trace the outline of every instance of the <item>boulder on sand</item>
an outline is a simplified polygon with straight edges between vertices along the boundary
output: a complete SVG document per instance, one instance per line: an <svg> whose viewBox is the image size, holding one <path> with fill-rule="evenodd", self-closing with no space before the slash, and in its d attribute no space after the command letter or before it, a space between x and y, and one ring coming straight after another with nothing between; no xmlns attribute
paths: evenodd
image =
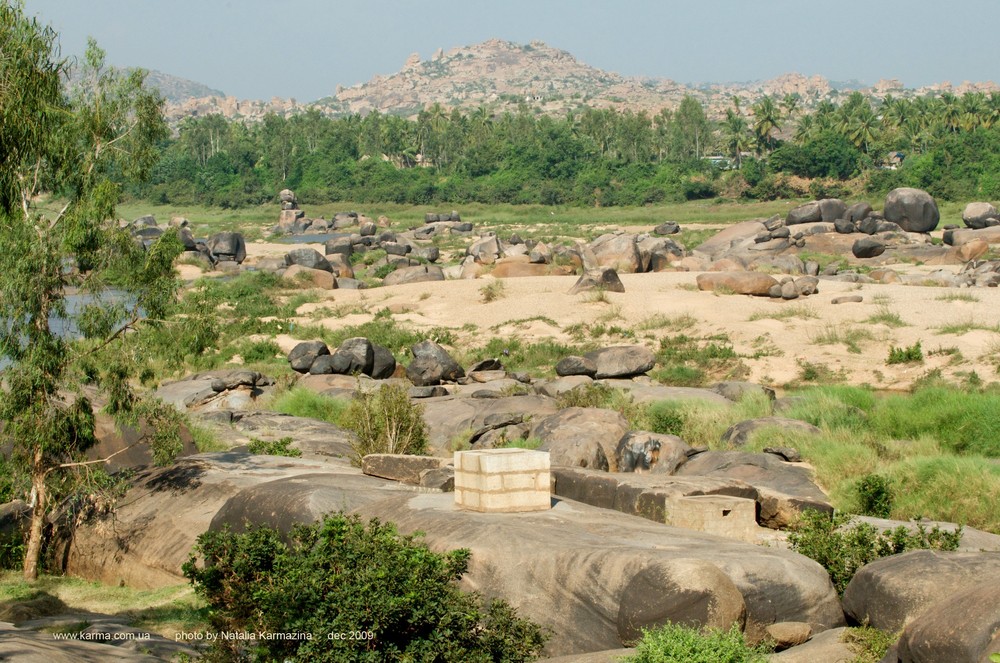
<svg viewBox="0 0 1000 663"><path fill-rule="evenodd" d="M933 197L925 191L913 188L897 188L887 194L884 209L885 220L898 224L904 231L922 233L929 232L935 228L940 220L940 213Z"/></svg>
<svg viewBox="0 0 1000 663"><path fill-rule="evenodd" d="M770 296L770 288L779 284L772 276L757 272L707 272L696 276L696 282L699 289L705 291L719 291L758 296Z"/></svg>

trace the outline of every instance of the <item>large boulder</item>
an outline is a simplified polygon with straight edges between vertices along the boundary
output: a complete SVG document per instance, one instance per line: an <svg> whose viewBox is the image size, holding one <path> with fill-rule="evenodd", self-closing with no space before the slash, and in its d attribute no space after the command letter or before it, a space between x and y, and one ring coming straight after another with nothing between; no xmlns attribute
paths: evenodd
<svg viewBox="0 0 1000 663"><path fill-rule="evenodd" d="M823 220L822 210L819 201L813 201L799 206L790 210L786 217L785 221L786 225L793 225L805 223L815 222Z"/></svg>
<svg viewBox="0 0 1000 663"><path fill-rule="evenodd" d="M330 270L315 269L296 264L293 264L284 271L282 275L282 281L288 286L303 288L312 288L329 290L338 288L338 280Z"/></svg>
<svg viewBox="0 0 1000 663"><path fill-rule="evenodd" d="M246 247L244 238L241 233L228 231L214 234L210 237L206 243L208 248L214 256L220 260L227 260L242 263L246 257Z"/></svg>
<svg viewBox="0 0 1000 663"><path fill-rule="evenodd" d="M813 636L803 644L772 655L768 658L769 663L809 663L844 662L856 660L857 655L853 648L843 640L848 630L845 626L821 632Z"/></svg>
<svg viewBox="0 0 1000 663"><path fill-rule="evenodd" d="M439 384L443 381L453 382L466 375L461 367L442 346L430 340L426 340L412 346L410 351L415 358L407 368L407 378L417 386L427 386Z"/></svg>
<svg viewBox="0 0 1000 663"><path fill-rule="evenodd" d="M416 265L418 266L404 267L400 268L388 274L383 280L383 285L387 286L411 283L434 281L441 281L445 280L444 274L441 267L434 265Z"/></svg>
<svg viewBox="0 0 1000 663"><path fill-rule="evenodd" d="M540 438L543 442L539 449L550 453L552 465L560 465L604 470L617 471L616 450L621 439L629 429L628 421L617 411L595 408L570 407L533 422L530 431L530 436Z"/></svg>
<svg viewBox="0 0 1000 663"><path fill-rule="evenodd" d="M933 197L925 191L913 188L897 188L887 194L884 209L885 220L895 223L908 232L925 233L935 229L940 219L940 214L936 203Z"/></svg>
<svg viewBox="0 0 1000 663"><path fill-rule="evenodd" d="M633 273L641 271L641 261L635 235L623 233L612 233L600 236L590 243L589 247L597 261L597 265L601 267L610 267L621 273Z"/></svg>
<svg viewBox="0 0 1000 663"><path fill-rule="evenodd" d="M964 210L962 216L963 221L968 228L979 229L1000 224L1000 214L992 204L985 202L972 202L967 205Z"/></svg>
<svg viewBox="0 0 1000 663"><path fill-rule="evenodd" d="M904 630L897 646L898 661L902 663L937 663L943 661L968 661L977 663L987 661L990 654L1000 653L1000 601L998 597L998 577L989 580L982 578L979 584L957 592L930 606L910 623Z"/></svg>
<svg viewBox="0 0 1000 663"><path fill-rule="evenodd" d="M613 378L625 378L643 374L652 369L655 364L655 355L647 347L636 345L628 346L613 346L592 351L585 354L584 358L594 363L596 370L594 377L598 379Z"/></svg>
<svg viewBox="0 0 1000 663"><path fill-rule="evenodd" d="M556 374L561 377L572 376L587 376L592 378L596 375L598 368L594 361L585 357L572 355L563 358L556 364L555 369Z"/></svg>
<svg viewBox="0 0 1000 663"><path fill-rule="evenodd" d="M446 396L430 398L423 401L424 420L427 425L429 445L439 453L449 453L454 446L477 445L484 436L504 433L508 429L515 426L519 431L524 422L540 419L555 413L558 409L553 399L538 395L520 395L495 398L473 398L469 396Z"/></svg>
<svg viewBox="0 0 1000 663"><path fill-rule="evenodd" d="M886 243L870 237L865 237L854 242L851 249L853 254L856 258L865 259L876 257L884 253L886 249Z"/></svg>
<svg viewBox="0 0 1000 663"><path fill-rule="evenodd" d="M295 372L304 373L308 372L311 365L318 356L331 354L329 348L323 341L304 341L297 344L289 353L287 357L291 367Z"/></svg>
<svg viewBox="0 0 1000 663"><path fill-rule="evenodd" d="M861 568L852 579L844 593L843 602L845 613L858 623L868 623L873 627L892 632L899 631L930 609L962 592L978 587L1000 587L1000 553L971 553L918 550L880 559Z"/></svg>
<svg viewBox="0 0 1000 663"><path fill-rule="evenodd" d="M757 272L739 271L741 272L710 272L699 274L696 278L696 282L699 289L705 291L717 291L760 296L770 296L771 287L778 285L778 281L769 275Z"/></svg>
<svg viewBox="0 0 1000 663"><path fill-rule="evenodd" d="M821 214L821 221L827 222L831 222L845 217L847 212L847 206L843 201L833 198L829 198L818 201Z"/></svg>
<svg viewBox="0 0 1000 663"><path fill-rule="evenodd" d="M314 249L305 247L293 249L286 254L285 259L287 265L299 265L311 269L315 269L330 272L334 271L331 264L324 256Z"/></svg>

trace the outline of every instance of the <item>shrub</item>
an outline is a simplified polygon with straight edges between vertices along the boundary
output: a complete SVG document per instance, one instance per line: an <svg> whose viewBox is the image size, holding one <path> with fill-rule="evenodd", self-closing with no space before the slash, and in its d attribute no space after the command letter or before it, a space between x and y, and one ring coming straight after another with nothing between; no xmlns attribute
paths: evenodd
<svg viewBox="0 0 1000 663"><path fill-rule="evenodd" d="M859 510L862 515L884 518L888 518L891 514L893 503L893 492L891 482L887 477L876 474L867 474L860 479L857 485L857 490L859 505Z"/></svg>
<svg viewBox="0 0 1000 663"><path fill-rule="evenodd" d="M858 569L876 559L916 549L956 550L962 537L962 527L953 532L946 532L936 526L928 531L921 524L913 534L904 526L883 533L868 523L849 524L850 517L844 514L838 514L833 517L815 510L807 510L788 538L791 549L816 561L827 570L838 593L842 594Z"/></svg>
<svg viewBox="0 0 1000 663"><path fill-rule="evenodd" d="M667 661L674 663L765 663L770 649L767 645L748 646L738 626L734 624L728 631L714 630L705 631L676 624L669 623L661 627L644 631L642 638L636 646L636 653L624 660L628 663L659 663Z"/></svg>
<svg viewBox="0 0 1000 663"><path fill-rule="evenodd" d="M302 454L301 450L289 446L293 443L293 437L287 436L275 441L268 441L252 437L249 442L248 449L249 453L255 454L290 457L300 457Z"/></svg>
<svg viewBox="0 0 1000 663"><path fill-rule="evenodd" d="M615 392L614 388L599 382L592 382L574 388L559 394L556 399L557 405L562 409L573 407L596 408L605 408Z"/></svg>
<svg viewBox="0 0 1000 663"><path fill-rule="evenodd" d="M899 348L895 346L890 347L889 355L886 363L890 365L904 363L915 363L922 362L924 358L923 355L920 342L918 341L913 345L903 348Z"/></svg>
<svg viewBox="0 0 1000 663"><path fill-rule="evenodd" d="M684 411L678 402L672 401L659 401L649 405L648 414L651 432L680 436L684 432L685 420Z"/></svg>
<svg viewBox="0 0 1000 663"><path fill-rule="evenodd" d="M490 283L481 287L479 291L483 302L489 303L505 297L505 285L503 281L499 280L495 280Z"/></svg>
<svg viewBox="0 0 1000 663"><path fill-rule="evenodd" d="M364 525L357 516L330 514L317 524L296 526L286 540L278 531L265 527L252 527L242 534L225 529L200 535L195 551L204 561L200 567L195 555L182 567L185 575L210 605L211 627L220 633L304 634L297 639L215 640L205 660L305 660L323 662L422 660L465 662L526 661L538 656L546 636L538 625L522 618L505 602L496 599L484 609L477 595L462 592L455 582L467 571L470 553L463 549L440 554L431 551L417 537L399 535L394 525L373 520Z"/></svg>
<svg viewBox="0 0 1000 663"><path fill-rule="evenodd" d="M363 456L374 453L405 454L420 454L425 452L427 443L426 426L422 417L422 407L410 401L405 387L395 384L386 384L370 392L357 391L344 414L342 425L356 433L357 441L352 444L358 465Z"/></svg>

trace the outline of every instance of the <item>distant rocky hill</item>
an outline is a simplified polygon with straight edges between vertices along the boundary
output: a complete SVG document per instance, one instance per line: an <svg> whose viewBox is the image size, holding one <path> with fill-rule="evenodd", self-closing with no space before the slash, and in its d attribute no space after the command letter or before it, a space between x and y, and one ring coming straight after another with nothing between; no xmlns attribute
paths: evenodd
<svg viewBox="0 0 1000 663"><path fill-rule="evenodd" d="M168 116L173 122L187 116L216 113L252 121L271 111L286 116L314 107L331 116L375 111L411 117L434 103L468 111L483 105L495 113L515 109L522 102L543 113L559 114L582 107L644 110L653 114L664 108L675 108L688 93L703 102L710 116L720 118L736 97L746 108L764 95L781 98L791 93L799 96L802 109L809 109L825 99L835 103L856 89L879 98L886 95L913 96L938 92L994 91L1000 89L995 83L942 84L909 90L896 80L884 80L867 89L855 82L834 84L822 77L791 73L766 81L686 85L664 78L626 77L584 64L569 53L537 41L524 45L494 38L478 44L437 51L430 59L421 60L418 54L411 55L398 72L348 87L337 86L335 95L307 104L273 97L270 101L240 100L209 90L213 94L196 94L200 85L160 74L150 78L168 97Z"/></svg>
<svg viewBox="0 0 1000 663"><path fill-rule="evenodd" d="M225 93L195 81L174 76L154 70L149 70L146 81L148 85L159 90L165 100L171 103L182 102L192 98L209 97L226 97Z"/></svg>

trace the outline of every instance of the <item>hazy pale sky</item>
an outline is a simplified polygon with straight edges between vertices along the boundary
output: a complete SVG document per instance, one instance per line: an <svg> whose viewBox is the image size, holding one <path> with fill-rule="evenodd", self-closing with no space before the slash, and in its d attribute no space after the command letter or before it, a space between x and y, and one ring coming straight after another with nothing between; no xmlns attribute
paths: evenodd
<svg viewBox="0 0 1000 663"><path fill-rule="evenodd" d="M88 36L95 37L113 65L138 66L197 81L241 98L293 97L304 102L333 94L338 84L348 86L398 71L412 52L429 59L436 50L477 43L492 37L523 43L536 39L569 52L586 64L624 75L668 78L684 83L764 80L785 73L818 74L835 81L857 80L870 85L881 78L899 78L908 88L944 81L1000 81L996 32L1000 11L999 0L841 0L835 3L812 0L511 0L487 3L467 0L25 0L26 10L61 32L63 55L82 54Z"/></svg>

